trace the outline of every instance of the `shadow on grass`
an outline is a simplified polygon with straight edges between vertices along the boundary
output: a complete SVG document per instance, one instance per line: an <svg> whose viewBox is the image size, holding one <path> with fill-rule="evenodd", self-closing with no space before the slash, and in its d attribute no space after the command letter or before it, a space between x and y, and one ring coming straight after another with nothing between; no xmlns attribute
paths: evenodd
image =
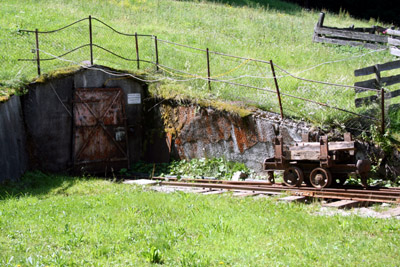
<svg viewBox="0 0 400 267"><path fill-rule="evenodd" d="M17 198L28 195L33 196L37 196L49 194L51 191L55 190L59 193L61 191L65 191L76 183L81 178L64 175L48 174L43 173L39 171L34 171L32 172L28 172L23 176L21 177L19 181L13 182L7 182L1 185L0 190L0 200L12 198Z"/></svg>
<svg viewBox="0 0 400 267"><path fill-rule="evenodd" d="M289 14L295 14L301 12L302 8L299 5L282 1L278 0L205 0L205 2L218 3L223 4L227 4L232 6L236 6L240 7L245 6L252 8L259 8L279 10L280 11ZM196 0L183 0L181 1L193 2Z"/></svg>

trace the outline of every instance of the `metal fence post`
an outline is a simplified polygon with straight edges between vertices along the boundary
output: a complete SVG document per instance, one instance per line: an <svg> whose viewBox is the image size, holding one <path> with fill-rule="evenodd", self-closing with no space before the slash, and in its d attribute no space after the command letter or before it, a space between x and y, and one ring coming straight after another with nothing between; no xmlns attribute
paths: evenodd
<svg viewBox="0 0 400 267"><path fill-rule="evenodd" d="M135 37L136 53L137 65L137 69L140 69L139 54L138 38L138 36L136 32L135 33Z"/></svg>
<svg viewBox="0 0 400 267"><path fill-rule="evenodd" d="M92 30L92 19L90 14L89 16L89 29L90 45L90 60L92 66L93 64L93 47Z"/></svg>
<svg viewBox="0 0 400 267"><path fill-rule="evenodd" d="M159 68L159 60L158 49L158 45L157 36L154 36L155 41L155 45L156 61L156 69L158 72Z"/></svg>
<svg viewBox="0 0 400 267"><path fill-rule="evenodd" d="M281 100L280 92L277 79L276 76L274 68L274 64L273 64L272 60L270 60L270 64L274 80L277 94L278 98L279 106L280 107L281 119L283 120L284 116L283 118L283 110Z"/></svg>
<svg viewBox="0 0 400 267"><path fill-rule="evenodd" d="M211 79L210 65L209 52L209 48L206 48L207 62L208 79L208 87L210 92L211 90L211 81L210 77Z"/></svg>
<svg viewBox="0 0 400 267"><path fill-rule="evenodd" d="M385 99L384 101L385 95L384 89L382 86L381 91L381 130L382 136L385 132L385 109L384 111L385 105Z"/></svg>
<svg viewBox="0 0 400 267"><path fill-rule="evenodd" d="M38 76L42 75L41 74L40 60L39 47L39 42L38 29L35 29L36 46L36 54L37 68Z"/></svg>

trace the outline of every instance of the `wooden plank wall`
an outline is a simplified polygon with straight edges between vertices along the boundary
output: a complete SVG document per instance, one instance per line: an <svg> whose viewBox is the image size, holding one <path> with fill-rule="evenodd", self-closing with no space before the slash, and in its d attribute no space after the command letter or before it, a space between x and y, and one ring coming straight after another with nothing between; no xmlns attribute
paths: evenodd
<svg viewBox="0 0 400 267"><path fill-rule="evenodd" d="M365 76L374 74L376 78L354 83L354 86L363 87L365 88L376 89L377 95L373 95L365 97L357 98L355 100L355 106L359 107L363 105L367 105L378 100L381 96L379 94L381 87L388 86L400 83L400 75L396 75L385 77L381 77L382 72L391 70L400 69L400 60L396 60L398 61L394 61L367 67L361 69L355 70L354 75L357 77L361 76ZM396 89L391 91L385 90L384 98L389 99L394 98L400 96L400 89ZM355 88L356 93L360 93L365 91L368 89L359 88Z"/></svg>
<svg viewBox="0 0 400 267"><path fill-rule="evenodd" d="M384 32L389 35L391 36L388 39L388 43L390 47L390 53L396 56L400 56L400 31L398 30L388 29Z"/></svg>
<svg viewBox="0 0 400 267"><path fill-rule="evenodd" d="M348 28L342 28L328 27L323 25L325 16L325 13L321 12L319 18L318 22L314 29L313 41L316 42L328 43L342 45L359 46L363 46L370 49L378 49L382 48L387 47L388 40L388 36L382 34L387 29L378 26L374 26L369 28L356 28L352 26Z"/></svg>

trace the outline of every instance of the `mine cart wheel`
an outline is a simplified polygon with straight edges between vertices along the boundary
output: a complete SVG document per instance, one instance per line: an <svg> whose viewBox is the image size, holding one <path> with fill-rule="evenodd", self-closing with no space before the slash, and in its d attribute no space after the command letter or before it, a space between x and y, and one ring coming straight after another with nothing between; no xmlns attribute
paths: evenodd
<svg viewBox="0 0 400 267"><path fill-rule="evenodd" d="M304 179L304 175L302 170L300 168L296 167L290 167L284 171L283 176L284 183L288 186L293 187L300 186Z"/></svg>
<svg viewBox="0 0 400 267"><path fill-rule="evenodd" d="M268 178L267 177L268 181L269 182L272 184L276 184L275 183L274 171L269 171L267 172Z"/></svg>
<svg viewBox="0 0 400 267"><path fill-rule="evenodd" d="M332 181L332 176L330 171L326 169L322 168L315 168L310 174L310 181L312 185L316 188L320 188L329 187Z"/></svg>
<svg viewBox="0 0 400 267"><path fill-rule="evenodd" d="M304 173L304 179L305 177L304 182L306 185L306 186L311 187L312 185L309 179L310 176L308 175L311 173L307 172L309 173Z"/></svg>

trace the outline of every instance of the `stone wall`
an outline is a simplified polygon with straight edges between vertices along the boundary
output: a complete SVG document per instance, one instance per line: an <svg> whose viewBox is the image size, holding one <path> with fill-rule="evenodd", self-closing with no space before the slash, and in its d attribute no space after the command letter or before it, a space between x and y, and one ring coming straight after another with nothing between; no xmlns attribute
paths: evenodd
<svg viewBox="0 0 400 267"><path fill-rule="evenodd" d="M28 163L26 149L26 138L23 120L20 100L20 96L12 96L7 102L0 104L0 178L0 183L7 181L12 181L17 179L26 171Z"/></svg>

